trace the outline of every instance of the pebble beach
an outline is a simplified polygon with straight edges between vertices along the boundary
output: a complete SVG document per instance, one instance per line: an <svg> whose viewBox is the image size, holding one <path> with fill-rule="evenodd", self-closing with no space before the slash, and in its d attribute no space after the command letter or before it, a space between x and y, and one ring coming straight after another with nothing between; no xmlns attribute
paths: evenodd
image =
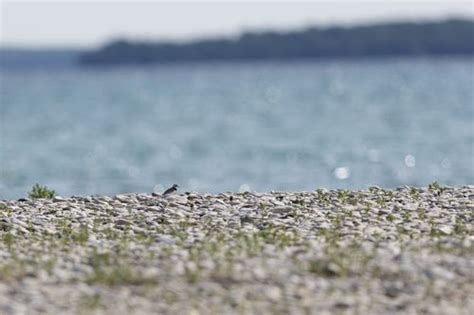
<svg viewBox="0 0 474 315"><path fill-rule="evenodd" d="M444 314L472 314L474 310L474 186L446 187L434 183L423 188L405 186L395 189L370 188L362 191L318 189L310 192L224 193L216 195L186 192L162 196L154 194L125 194L113 196L72 196L67 198L7 200L0 201L0 314Z"/></svg>

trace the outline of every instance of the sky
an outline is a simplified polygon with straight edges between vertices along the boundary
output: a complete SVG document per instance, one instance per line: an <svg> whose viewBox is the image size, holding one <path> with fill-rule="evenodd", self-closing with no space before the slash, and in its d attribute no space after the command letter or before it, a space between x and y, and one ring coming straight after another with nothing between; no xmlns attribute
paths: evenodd
<svg viewBox="0 0 474 315"><path fill-rule="evenodd" d="M94 48L114 39L121 38L153 40L167 40L182 41L219 36L230 37L245 31L276 30L292 30L312 26L349 25L398 20L420 21L453 17L461 17L474 18L474 1L443 0L435 1L382 0L362 1L307 1L303 2L245 1L238 2L222 0L218 2L182 1L165 2L161 1L68 1L8 1L0 0L0 47L51 48L67 47Z"/></svg>

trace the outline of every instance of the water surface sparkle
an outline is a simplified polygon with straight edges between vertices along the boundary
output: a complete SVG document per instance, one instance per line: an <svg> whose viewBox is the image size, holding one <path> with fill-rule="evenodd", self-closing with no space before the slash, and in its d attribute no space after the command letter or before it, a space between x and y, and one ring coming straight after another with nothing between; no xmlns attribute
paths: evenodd
<svg viewBox="0 0 474 315"><path fill-rule="evenodd" d="M435 180L447 185L473 184L474 112L473 59L384 59L364 61L228 63L105 69L1 70L0 81L0 199L24 197L35 182L51 187L64 196L76 194L111 194L127 192L152 192L155 186L161 190L176 183L185 191L217 192L247 190L312 190L323 187L360 189L372 185L391 187L406 185L424 186Z"/></svg>

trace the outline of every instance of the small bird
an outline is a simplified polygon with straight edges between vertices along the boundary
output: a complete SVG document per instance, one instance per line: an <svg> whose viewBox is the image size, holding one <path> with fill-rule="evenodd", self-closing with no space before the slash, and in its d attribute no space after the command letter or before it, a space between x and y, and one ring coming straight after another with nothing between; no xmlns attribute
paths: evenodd
<svg viewBox="0 0 474 315"><path fill-rule="evenodd" d="M173 186L166 190L163 194L163 196L166 195L176 192L179 187L177 184L173 184Z"/></svg>

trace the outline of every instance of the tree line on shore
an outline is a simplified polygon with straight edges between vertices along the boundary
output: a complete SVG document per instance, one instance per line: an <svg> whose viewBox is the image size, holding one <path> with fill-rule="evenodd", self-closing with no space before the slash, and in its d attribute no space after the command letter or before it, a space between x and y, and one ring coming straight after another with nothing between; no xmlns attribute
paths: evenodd
<svg viewBox="0 0 474 315"><path fill-rule="evenodd" d="M120 40L114 41L96 50L82 53L79 57L79 63L87 65L114 64L136 64L165 63L185 61L246 60L272 59L277 60L341 57L402 56L433 55L437 56L448 55L474 55L474 21L470 20L452 19L453 20L412 23L414 22L401 22L347 27L309 28L300 31L286 32L275 32L245 33L234 39L217 39L199 40L185 43Z"/></svg>

